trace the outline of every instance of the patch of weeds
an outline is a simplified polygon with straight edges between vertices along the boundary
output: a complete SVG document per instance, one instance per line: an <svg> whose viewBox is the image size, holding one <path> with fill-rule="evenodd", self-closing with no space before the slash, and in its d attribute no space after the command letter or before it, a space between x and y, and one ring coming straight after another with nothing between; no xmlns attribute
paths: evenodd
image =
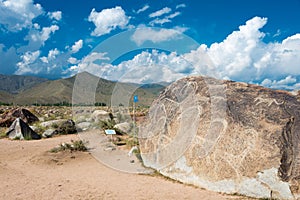
<svg viewBox="0 0 300 200"><path fill-rule="evenodd" d="M71 151L69 152L78 151L82 151L84 152L88 150L88 148L86 146L87 142L85 142L81 140L79 140L75 141L71 140L71 143L62 143L57 147L54 148L50 150L50 152L55 153L63 151Z"/></svg>
<svg viewBox="0 0 300 200"><path fill-rule="evenodd" d="M14 140L20 140L21 138L22 137L18 136L13 139Z"/></svg>
<svg viewBox="0 0 300 200"><path fill-rule="evenodd" d="M56 129L60 126L56 123L54 123L50 126L54 129Z"/></svg>
<svg viewBox="0 0 300 200"><path fill-rule="evenodd" d="M36 127L34 131L37 133L42 133L47 130L47 128L43 126L40 125L40 123L37 123L32 126Z"/></svg>
<svg viewBox="0 0 300 200"><path fill-rule="evenodd" d="M27 135L26 133L24 136L24 140L32 140L32 138L30 134Z"/></svg>
<svg viewBox="0 0 300 200"><path fill-rule="evenodd" d="M139 144L138 140L136 139L138 138L130 137L126 139L126 145L131 148L135 146L138 146Z"/></svg>
<svg viewBox="0 0 300 200"><path fill-rule="evenodd" d="M4 128L0 128L0 139L8 137L6 135L6 130Z"/></svg>

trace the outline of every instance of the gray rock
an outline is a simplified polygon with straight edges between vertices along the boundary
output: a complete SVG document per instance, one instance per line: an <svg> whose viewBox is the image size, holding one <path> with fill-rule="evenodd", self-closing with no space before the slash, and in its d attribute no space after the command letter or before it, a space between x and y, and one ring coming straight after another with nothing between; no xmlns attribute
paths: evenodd
<svg viewBox="0 0 300 200"><path fill-rule="evenodd" d="M40 123L40 126L47 128L47 127L51 127L55 125L58 125L64 122L65 121L67 121L63 119L59 119L57 120L53 120L47 121Z"/></svg>
<svg viewBox="0 0 300 200"><path fill-rule="evenodd" d="M300 197L300 101L299 97L285 91L277 91L254 85L229 81L222 81L211 78L199 77L189 77L180 80L167 87L153 103L149 111L149 118L139 129L139 142L144 164L159 171L164 175L179 181L215 191L229 193L237 193L258 198L291 199L296 199Z"/></svg>
<svg viewBox="0 0 300 200"><path fill-rule="evenodd" d="M42 135L42 137L47 138L51 137L57 134L57 130L53 129L49 129L45 131Z"/></svg>
<svg viewBox="0 0 300 200"><path fill-rule="evenodd" d="M109 113L103 110L96 110L91 114L91 118L96 122L102 121L106 121L110 119Z"/></svg>
<svg viewBox="0 0 300 200"><path fill-rule="evenodd" d="M82 122L78 124L77 123L76 127L84 131L89 129L90 127L91 129L92 124L89 122Z"/></svg>
<svg viewBox="0 0 300 200"><path fill-rule="evenodd" d="M23 121L22 119L18 118L10 125L8 132L5 134L11 139L18 139L22 140L27 139L25 140L37 139L41 139L41 136L31 129L28 124Z"/></svg>
<svg viewBox="0 0 300 200"><path fill-rule="evenodd" d="M121 131L125 133L129 133L130 132L132 127L131 128L131 124L127 122L125 122L117 124L113 127L120 130Z"/></svg>

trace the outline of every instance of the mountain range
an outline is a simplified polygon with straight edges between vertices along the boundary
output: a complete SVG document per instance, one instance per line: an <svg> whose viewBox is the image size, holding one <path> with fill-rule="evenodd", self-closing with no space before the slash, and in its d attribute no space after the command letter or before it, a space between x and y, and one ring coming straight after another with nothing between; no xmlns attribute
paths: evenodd
<svg viewBox="0 0 300 200"><path fill-rule="evenodd" d="M36 105L70 104L74 98L73 91L79 84L82 91L76 94L76 102L83 104L90 103L85 101L85 97L89 94L93 94L95 98L91 100L100 104L110 105L113 92L122 88L122 90L131 92L130 96L138 95L139 99L139 105L149 106L154 98L164 89L167 83L157 84L140 85L132 83L123 83L106 80L93 75L87 72L83 72L69 78L52 80L30 76L8 75L0 75L0 102L17 105ZM97 85L89 85L92 83Z"/></svg>

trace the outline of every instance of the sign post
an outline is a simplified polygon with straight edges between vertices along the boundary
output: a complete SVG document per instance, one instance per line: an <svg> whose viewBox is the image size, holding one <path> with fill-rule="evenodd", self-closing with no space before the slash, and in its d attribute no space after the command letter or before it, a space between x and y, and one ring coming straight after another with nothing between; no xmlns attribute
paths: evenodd
<svg viewBox="0 0 300 200"><path fill-rule="evenodd" d="M106 129L108 130L105 130L106 135L110 135L111 137L111 142L113 139L113 135L117 134L116 133L115 130L110 129Z"/></svg>
<svg viewBox="0 0 300 200"><path fill-rule="evenodd" d="M134 95L133 102L133 115L134 129L134 138L137 139L136 126L136 119L135 115L136 103L139 101L138 96L139 95Z"/></svg>

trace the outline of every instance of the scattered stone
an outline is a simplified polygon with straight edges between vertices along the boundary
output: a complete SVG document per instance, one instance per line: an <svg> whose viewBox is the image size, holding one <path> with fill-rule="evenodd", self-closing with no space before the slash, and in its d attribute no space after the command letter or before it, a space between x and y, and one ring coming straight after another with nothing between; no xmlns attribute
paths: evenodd
<svg viewBox="0 0 300 200"><path fill-rule="evenodd" d="M18 118L22 119L25 123L31 124L40 120L33 114L28 110L23 108L17 108L12 110L11 110L3 114L2 115L0 119L0 127L8 127Z"/></svg>

